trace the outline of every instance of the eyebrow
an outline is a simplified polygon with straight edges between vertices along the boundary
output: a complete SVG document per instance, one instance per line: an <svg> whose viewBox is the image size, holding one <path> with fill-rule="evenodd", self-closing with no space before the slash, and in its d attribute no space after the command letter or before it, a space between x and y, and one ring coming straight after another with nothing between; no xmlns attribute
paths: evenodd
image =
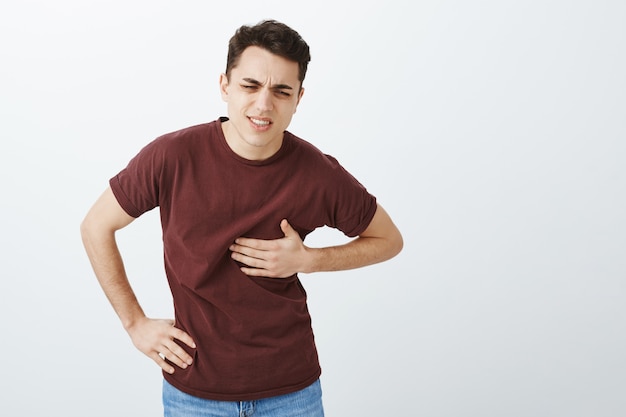
<svg viewBox="0 0 626 417"><path fill-rule="evenodd" d="M277 84L270 87L273 89L284 89L293 90L293 87L290 86L286 84ZM243 81L255 85L260 86L264 85L262 83L254 79L250 78L243 78Z"/></svg>

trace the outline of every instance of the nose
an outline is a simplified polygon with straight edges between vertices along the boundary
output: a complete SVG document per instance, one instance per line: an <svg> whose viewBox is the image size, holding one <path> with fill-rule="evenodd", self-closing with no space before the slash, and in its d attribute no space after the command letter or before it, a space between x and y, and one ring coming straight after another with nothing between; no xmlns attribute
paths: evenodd
<svg viewBox="0 0 626 417"><path fill-rule="evenodd" d="M273 109L272 96L271 92L267 89L260 89L260 90L256 99L256 106L258 110L262 112L266 111L270 111Z"/></svg>

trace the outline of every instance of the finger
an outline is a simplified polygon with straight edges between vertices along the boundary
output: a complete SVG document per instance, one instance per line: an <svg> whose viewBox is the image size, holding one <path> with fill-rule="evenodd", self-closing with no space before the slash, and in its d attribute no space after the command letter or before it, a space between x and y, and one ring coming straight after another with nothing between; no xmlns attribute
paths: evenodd
<svg viewBox="0 0 626 417"><path fill-rule="evenodd" d="M298 233L292 227L286 219L283 219L280 224L281 230L283 231L284 235L289 237L292 236Z"/></svg>
<svg viewBox="0 0 626 417"><path fill-rule="evenodd" d="M170 374L172 374L175 372L175 368L168 363L165 359L165 355L161 353L154 351L150 356L157 365L161 367L164 371Z"/></svg>
<svg viewBox="0 0 626 417"><path fill-rule="evenodd" d="M173 339L165 344L165 347L173 354L172 361L176 363L179 366L185 368L183 365L190 365L193 363L193 359L191 355L177 343Z"/></svg>
<svg viewBox="0 0 626 417"><path fill-rule="evenodd" d="M252 248L236 244L232 244L230 249L233 253L237 253L251 258L259 259L263 259L264 255L266 251L254 249Z"/></svg>
<svg viewBox="0 0 626 417"><path fill-rule="evenodd" d="M268 269L256 268L248 268L244 267L239 268L243 273L249 276L253 277L276 278L285 278L276 272L273 272Z"/></svg>
<svg viewBox="0 0 626 417"><path fill-rule="evenodd" d="M172 330L171 335L173 339L176 339L184 343L191 348L196 348L196 344L195 343L189 334L178 328L172 326Z"/></svg>
<svg viewBox="0 0 626 417"><path fill-rule="evenodd" d="M243 245L236 243L234 243L230 245L229 249L233 252L240 253L238 254L248 255L248 254L255 249L253 249L244 245Z"/></svg>
<svg viewBox="0 0 626 417"><path fill-rule="evenodd" d="M242 237L235 239L235 244L239 245L239 246L262 251L267 250L271 247L273 241L269 240L256 239L250 238Z"/></svg>
<svg viewBox="0 0 626 417"><path fill-rule="evenodd" d="M265 261L264 260L248 256L237 252L233 252L231 255L232 259L233 259L246 265L251 267L258 268L262 268L265 263Z"/></svg>
<svg viewBox="0 0 626 417"><path fill-rule="evenodd" d="M159 356L166 358L170 362L183 369L185 369L192 364L192 359L190 355L186 352L177 344L173 341L169 342L161 348L161 355Z"/></svg>
<svg viewBox="0 0 626 417"><path fill-rule="evenodd" d="M276 275L265 269L257 268L253 268L241 267L240 270L245 274L249 276L264 277L268 277L272 278L276 277Z"/></svg>
<svg viewBox="0 0 626 417"><path fill-rule="evenodd" d="M196 345L190 335L182 330L173 326L171 327L169 334L169 340L165 343L165 347L171 351L174 356L172 358L168 357L171 361L184 369L187 365L191 365L193 361L193 357L174 340L177 340L183 343L189 347L195 349Z"/></svg>

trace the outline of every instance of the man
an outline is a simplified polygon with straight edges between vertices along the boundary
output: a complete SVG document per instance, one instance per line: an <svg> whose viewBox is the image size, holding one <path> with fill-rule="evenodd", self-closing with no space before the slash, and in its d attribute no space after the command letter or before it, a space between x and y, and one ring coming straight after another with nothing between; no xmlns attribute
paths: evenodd
<svg viewBox="0 0 626 417"><path fill-rule="evenodd" d="M402 236L377 200L332 158L286 130L303 95L302 84L310 58L308 45L294 30L277 21L265 21L253 26L241 26L230 40L226 72L220 76L220 92L227 105L228 117L167 134L150 143L115 177L81 223L82 239L98 280L136 347L162 367L164 378L163 399L166 416L215 415L296 416L322 416L320 370L304 291L297 274L351 269L387 260L402 249ZM115 232L158 205L161 215L166 272L174 300L175 321L151 319L145 315L130 286L115 239ZM320 226L330 226L356 238L343 245L321 248L305 247L303 238Z"/></svg>

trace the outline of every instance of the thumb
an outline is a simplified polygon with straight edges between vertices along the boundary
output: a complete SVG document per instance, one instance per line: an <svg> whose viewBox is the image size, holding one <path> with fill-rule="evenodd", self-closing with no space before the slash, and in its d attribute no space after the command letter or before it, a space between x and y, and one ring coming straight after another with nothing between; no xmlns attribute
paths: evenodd
<svg viewBox="0 0 626 417"><path fill-rule="evenodd" d="M297 234L299 238L299 236L286 219L283 219L280 224L281 229L285 236L286 237L292 237Z"/></svg>

